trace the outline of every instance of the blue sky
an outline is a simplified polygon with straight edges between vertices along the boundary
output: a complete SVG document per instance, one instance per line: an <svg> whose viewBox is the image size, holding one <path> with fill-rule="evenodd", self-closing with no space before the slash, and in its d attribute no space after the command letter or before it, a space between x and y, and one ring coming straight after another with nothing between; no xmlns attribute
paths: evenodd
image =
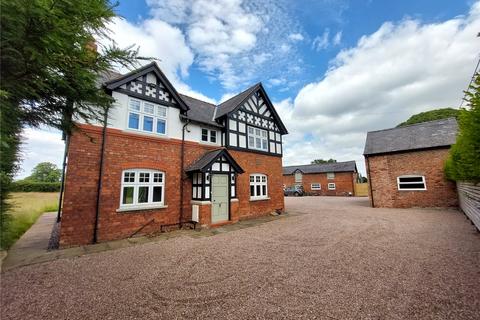
<svg viewBox="0 0 480 320"><path fill-rule="evenodd" d="M364 172L362 152L367 131L392 127L415 113L441 107L458 107L464 90L471 76L480 50L480 39L475 37L480 30L480 3L473 1L390 1L360 0L356 1L336 0L311 1L195 0L158 0L136 1L121 1L116 11L124 19L115 19L110 26L112 37L119 46L138 45L142 54L159 58L159 64L180 92L214 102L219 102L261 80L290 132L285 138L284 164L305 164L316 158L334 158L340 161L356 160L360 170ZM58 133L28 129L25 134L24 160L19 177L27 175L35 163L42 161L61 163L62 147ZM107 39L99 39L99 43L107 43Z"/></svg>

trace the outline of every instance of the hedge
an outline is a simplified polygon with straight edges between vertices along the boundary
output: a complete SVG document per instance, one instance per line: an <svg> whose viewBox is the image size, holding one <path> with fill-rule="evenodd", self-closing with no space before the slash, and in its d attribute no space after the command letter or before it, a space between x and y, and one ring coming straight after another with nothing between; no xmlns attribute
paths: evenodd
<svg viewBox="0 0 480 320"><path fill-rule="evenodd" d="M18 180L20 181L15 181L11 183L11 191L14 192L56 192L60 191L61 186L60 182L37 182L26 180Z"/></svg>

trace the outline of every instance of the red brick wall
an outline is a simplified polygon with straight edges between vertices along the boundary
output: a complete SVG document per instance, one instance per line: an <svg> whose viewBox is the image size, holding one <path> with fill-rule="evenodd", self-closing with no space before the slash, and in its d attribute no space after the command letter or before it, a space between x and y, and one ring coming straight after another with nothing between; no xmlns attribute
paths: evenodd
<svg viewBox="0 0 480 320"><path fill-rule="evenodd" d="M370 171L369 179L371 184L371 189L368 193L371 200L373 195L374 207L454 207L458 205L456 190L454 183L446 179L443 170L445 161L448 155L448 149L437 149L431 150L419 151L377 156L372 156L367 158L367 172ZM397 184L397 177L402 175L421 175L425 176L427 190L423 191L398 191Z"/></svg>
<svg viewBox="0 0 480 320"><path fill-rule="evenodd" d="M154 221L142 230L142 233L150 233L159 230L161 225L177 223L180 215L180 167L181 141L174 139L164 139L135 134L126 133L115 129L108 129L104 162L103 186L100 202L98 241L126 238L153 219ZM101 143L101 128L92 126L82 126L80 130L74 133L70 140L69 156L60 237L60 243L62 247L73 245L87 244L92 242L96 207L96 199ZM281 187L281 158L236 151L229 151L246 172L237 178L237 194L240 200L237 205L232 201L231 219L233 220L266 214L278 208L283 208L283 193ZM122 171L131 168L157 169L165 172L165 204L168 208L123 212L115 212L119 208ZM269 174L269 193L271 200L252 203L249 200L249 173L256 172ZM212 147L204 146L197 143L185 142L185 168ZM191 212L191 178L184 181L184 220L190 220ZM208 215L209 206L201 206L201 217Z"/></svg>
<svg viewBox="0 0 480 320"><path fill-rule="evenodd" d="M354 192L354 185L356 177L356 174L352 172L336 172L334 179L327 179L327 173L307 174L303 174L302 179L302 184L304 189L307 193L312 195L333 196L343 196L350 192L353 196ZM286 186L290 186L295 185L295 175L283 175L283 184ZM321 183L321 190L311 190L311 183ZM336 183L336 190L328 190L328 183Z"/></svg>

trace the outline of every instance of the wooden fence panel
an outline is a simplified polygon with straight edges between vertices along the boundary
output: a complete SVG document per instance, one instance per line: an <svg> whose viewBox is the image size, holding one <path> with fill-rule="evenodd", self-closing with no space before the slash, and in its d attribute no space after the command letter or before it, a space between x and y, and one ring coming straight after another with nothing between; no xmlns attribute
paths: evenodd
<svg viewBox="0 0 480 320"><path fill-rule="evenodd" d="M355 183L355 196L363 197L367 197L368 195L368 183Z"/></svg>
<svg viewBox="0 0 480 320"><path fill-rule="evenodd" d="M480 232L480 184L477 184L465 182L457 182L457 187L459 200L459 204L462 211L466 214Z"/></svg>

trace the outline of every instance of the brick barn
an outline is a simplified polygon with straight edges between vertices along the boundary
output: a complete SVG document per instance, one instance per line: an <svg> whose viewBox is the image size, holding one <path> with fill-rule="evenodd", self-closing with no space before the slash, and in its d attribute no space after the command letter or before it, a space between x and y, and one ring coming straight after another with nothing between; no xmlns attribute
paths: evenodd
<svg viewBox="0 0 480 320"><path fill-rule="evenodd" d="M444 165L447 158L450 146L455 143L458 127L455 118L451 118L378 131L368 132L364 153L369 183L369 195L372 207L454 207L458 204L455 183L447 180L444 174Z"/></svg>
<svg viewBox="0 0 480 320"><path fill-rule="evenodd" d="M357 169L355 161L342 162L319 164L302 165L294 166L287 166L283 168L283 183L285 187L296 185L302 185L305 191L309 195L338 196L343 196L354 195L355 185L357 178Z"/></svg>
<svg viewBox="0 0 480 320"><path fill-rule="evenodd" d="M63 247L124 238L137 234L157 232L168 226L175 226L194 221L203 226L209 226L228 223L284 210L284 198L282 188L282 136L288 133L260 82L226 101L217 105L179 94L154 62L125 75L110 73L103 77L103 89L115 99L115 106L108 113L108 125L79 123L78 128L68 140L68 156L63 207L61 218L60 243Z"/></svg>

